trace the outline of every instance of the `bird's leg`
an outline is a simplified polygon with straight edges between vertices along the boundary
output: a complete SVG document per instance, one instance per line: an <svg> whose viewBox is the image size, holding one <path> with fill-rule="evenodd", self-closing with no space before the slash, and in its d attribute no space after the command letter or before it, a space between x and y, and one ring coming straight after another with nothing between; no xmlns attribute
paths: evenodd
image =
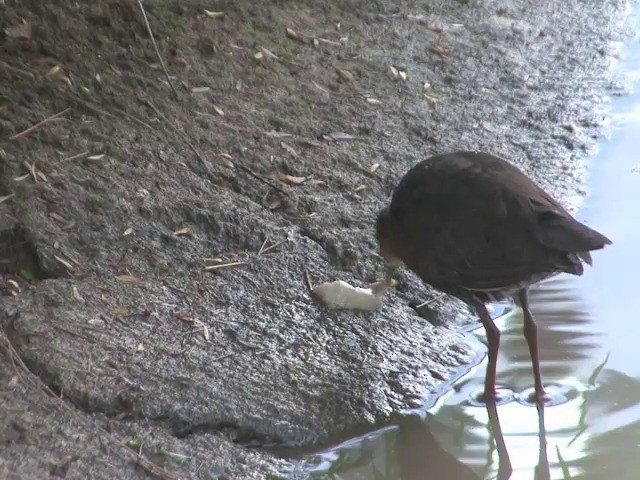
<svg viewBox="0 0 640 480"><path fill-rule="evenodd" d="M499 462L497 480L508 480L511 476L513 470L501 427L497 411L497 406L495 400L487 400L486 405L489 421L488 426L493 437L498 454Z"/></svg>
<svg viewBox="0 0 640 480"><path fill-rule="evenodd" d="M494 323L484 303L477 301L475 306L481 322L486 332L488 348L488 364L485 379L485 388L483 398L486 401L492 400L495 401L497 396L495 387L496 383L496 378L497 358L500 341L500 331Z"/></svg>
<svg viewBox="0 0 640 480"><path fill-rule="evenodd" d="M538 434L539 440L539 457L538 464L535 468L535 480L550 480L550 469L547 452L547 447L546 432L544 414L544 404L540 404L538 410L539 430Z"/></svg>
<svg viewBox="0 0 640 480"><path fill-rule="evenodd" d="M519 303L523 311L524 323L524 335L528 344L531 358L534 377L536 402L541 405L546 398L546 394L542 382L540 370L538 348L537 327L534 319L530 312L527 289L523 289L518 292L517 297Z"/></svg>

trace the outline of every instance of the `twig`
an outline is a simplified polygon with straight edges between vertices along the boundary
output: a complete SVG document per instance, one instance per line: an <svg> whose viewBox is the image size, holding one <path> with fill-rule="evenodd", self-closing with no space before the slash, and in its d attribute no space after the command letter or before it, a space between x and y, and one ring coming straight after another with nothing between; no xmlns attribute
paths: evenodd
<svg viewBox="0 0 640 480"><path fill-rule="evenodd" d="M63 159L59 162L65 162L77 159L82 157L88 155L89 152L88 151L84 151L84 152L79 153Z"/></svg>
<svg viewBox="0 0 640 480"><path fill-rule="evenodd" d="M238 262L234 262L216 265L208 266L204 267L206 271L213 271L224 268L242 265L246 264L247 262L240 261Z"/></svg>
<svg viewBox="0 0 640 480"><path fill-rule="evenodd" d="M180 99L178 93L172 83L170 77L160 53L148 20L142 1L143 0L137 0L142 13L144 21L151 39L153 45L162 68L168 83L174 94L176 99Z"/></svg>
<svg viewBox="0 0 640 480"><path fill-rule="evenodd" d="M436 297L425 301L415 307L416 310L423 307L435 302L446 296L446 294L441 294L437 296Z"/></svg>
<svg viewBox="0 0 640 480"><path fill-rule="evenodd" d="M250 349L255 350L259 349L261 347L258 345L252 344L239 339L238 338L237 342L245 347Z"/></svg>
<svg viewBox="0 0 640 480"><path fill-rule="evenodd" d="M149 129L153 130L153 127L143 121L121 109L113 107L113 110L117 111L131 120Z"/></svg>
<svg viewBox="0 0 640 480"><path fill-rule="evenodd" d="M226 324L241 325L245 325L245 323L244 322L240 322L228 320L208 319L208 321L216 323Z"/></svg>
<svg viewBox="0 0 640 480"><path fill-rule="evenodd" d="M50 122L52 120L60 117L68 112L71 108L66 108L66 109L58 113L46 118L38 123L15 135L9 138L12 140L25 137L26 136L38 128L46 123Z"/></svg>
<svg viewBox="0 0 640 480"><path fill-rule="evenodd" d="M263 251L265 246L267 243L269 239L269 237L267 236L261 246L257 254L259 256L261 255Z"/></svg>
<svg viewBox="0 0 640 480"><path fill-rule="evenodd" d="M69 98L79 103L89 109L101 115L112 117L116 116L111 113L101 109L91 103L76 96L71 94L67 94L68 98Z"/></svg>
<svg viewBox="0 0 640 480"><path fill-rule="evenodd" d="M196 148L191 142L185 133L181 131L172 123L169 120L151 101L145 99L144 101L149 107L153 109L156 114L169 125L174 129L174 130L183 140L190 148L204 167L207 173L207 174L211 175L210 169L208 164L204 157Z"/></svg>
<svg viewBox="0 0 640 480"><path fill-rule="evenodd" d="M271 182L257 174L247 167L238 163L234 163L235 167L239 168L254 178L262 182L272 188L278 191L287 196L289 196L288 192L273 184Z"/></svg>
<svg viewBox="0 0 640 480"><path fill-rule="evenodd" d="M0 203L2 203L14 197L16 195L13 193L10 194L5 196L1 196L0 199Z"/></svg>
<svg viewBox="0 0 640 480"><path fill-rule="evenodd" d="M268 247L261 251L262 254L265 254L274 249L287 242L288 241L286 238L285 240L278 242Z"/></svg>
<svg viewBox="0 0 640 480"><path fill-rule="evenodd" d="M229 352L229 353L219 356L210 360L210 361L214 362L219 361L223 359L227 358L233 355L235 353L233 352Z"/></svg>
<svg viewBox="0 0 640 480"><path fill-rule="evenodd" d="M307 269L305 269L304 272L305 279L309 292L312 292L313 288L309 273Z"/></svg>

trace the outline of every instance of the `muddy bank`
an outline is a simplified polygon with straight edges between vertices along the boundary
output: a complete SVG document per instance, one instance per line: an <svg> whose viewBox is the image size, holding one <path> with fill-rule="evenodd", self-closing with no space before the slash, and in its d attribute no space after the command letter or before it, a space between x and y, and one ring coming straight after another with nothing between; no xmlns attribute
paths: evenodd
<svg viewBox="0 0 640 480"><path fill-rule="evenodd" d="M247 2L156 2L145 7L177 96L166 82L136 2L113 0L92 5L6 0L0 8L0 229L3 298L0 304L2 389L0 471L3 477L40 477L50 474L70 478L133 478L154 475L188 478L264 478L284 465L260 447L321 445L383 423L402 408L418 406L473 355L451 328L471 319L465 308L445 298L432 303L422 318L410 305L436 295L406 272L380 312L365 314L329 312L308 296L305 271L314 282L341 278L364 286L381 272L371 225L401 174L426 155L457 149L482 149L509 158L561 198L568 199L582 188L582 161L600 128L614 38L620 39L626 2L479 2ZM31 126L60 112L59 116L30 131Z"/></svg>

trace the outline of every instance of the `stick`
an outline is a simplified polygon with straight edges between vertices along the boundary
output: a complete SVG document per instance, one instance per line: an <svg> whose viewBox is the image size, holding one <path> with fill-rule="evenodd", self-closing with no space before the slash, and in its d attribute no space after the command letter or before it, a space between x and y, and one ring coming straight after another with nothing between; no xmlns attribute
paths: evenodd
<svg viewBox="0 0 640 480"><path fill-rule="evenodd" d="M15 135L9 138L12 140L25 137L26 136L44 124L49 122L54 119L58 118L67 113L71 109L66 107L66 109L58 113L46 118L40 122Z"/></svg>
<svg viewBox="0 0 640 480"><path fill-rule="evenodd" d="M446 296L445 294L443 294L436 296L437 297L425 301L415 307L416 310L423 307L435 302L436 301Z"/></svg>
<svg viewBox="0 0 640 480"><path fill-rule="evenodd" d="M223 264L218 265L206 266L205 269L207 271L213 271L224 268L242 265L246 264L248 262L244 262L240 261L241 262L234 262Z"/></svg>
<svg viewBox="0 0 640 480"><path fill-rule="evenodd" d="M174 94L176 99L180 99L178 93L172 83L168 72L166 68L162 58L153 34L150 25L143 5L142 0L137 0L140 7L143 17L145 23L153 45L162 68L168 83Z"/></svg>
<svg viewBox="0 0 640 480"><path fill-rule="evenodd" d="M60 161L63 162L70 161L88 155L89 152L88 151L84 151L84 152L79 153L63 159Z"/></svg>
<svg viewBox="0 0 640 480"><path fill-rule="evenodd" d="M238 163L234 163L235 167L240 169L254 178L262 182L272 188L278 191L287 196L290 196L286 191L275 185L270 182L264 178L260 176L247 167L243 165Z"/></svg>
<svg viewBox="0 0 640 480"><path fill-rule="evenodd" d="M305 268L304 273L305 279L309 292L312 292L313 288L313 287L308 270L306 269Z"/></svg>
<svg viewBox="0 0 640 480"><path fill-rule="evenodd" d="M274 244L268 247L261 251L262 254L265 254L270 251L274 249L287 242L288 241L287 239L282 241L281 241Z"/></svg>
<svg viewBox="0 0 640 480"><path fill-rule="evenodd" d="M261 255L267 242L269 238L268 236L267 236L261 246L257 254L259 256Z"/></svg>
<svg viewBox="0 0 640 480"><path fill-rule="evenodd" d="M114 110L120 113L128 118L133 121L151 130L153 130L152 126L148 124L134 116L126 112L125 111L115 107L113 107Z"/></svg>
<svg viewBox="0 0 640 480"><path fill-rule="evenodd" d="M194 153L206 170L207 174L211 175L210 169L208 164L203 156L190 141L186 134L178 129L174 124L170 122L168 118L149 100L144 100L145 103L156 112L157 115L173 128L176 133L181 137Z"/></svg>
<svg viewBox="0 0 640 480"><path fill-rule="evenodd" d="M233 355L234 353L235 352L230 352L226 354L224 354L222 355L212 359L209 361L216 362L229 357Z"/></svg>

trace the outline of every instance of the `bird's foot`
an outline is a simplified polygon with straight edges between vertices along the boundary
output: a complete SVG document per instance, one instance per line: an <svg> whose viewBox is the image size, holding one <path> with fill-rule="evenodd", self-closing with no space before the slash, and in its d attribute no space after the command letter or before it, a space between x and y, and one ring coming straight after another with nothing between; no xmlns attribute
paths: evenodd
<svg viewBox="0 0 640 480"><path fill-rule="evenodd" d="M548 405L552 400L554 398L543 389L540 390L535 390L528 394L525 400L529 403L534 404L538 406L543 406Z"/></svg>
<svg viewBox="0 0 640 480"><path fill-rule="evenodd" d="M494 389L486 389L483 391L473 393L470 399L471 403L478 406L490 404L500 405L508 403L514 400L515 396L514 392L506 388L499 387Z"/></svg>
<svg viewBox="0 0 640 480"><path fill-rule="evenodd" d="M556 384L551 383L544 388L536 390L535 388L531 388L519 393L516 400L523 405L541 407L547 407L559 405L578 397L578 391L574 388L568 385Z"/></svg>

